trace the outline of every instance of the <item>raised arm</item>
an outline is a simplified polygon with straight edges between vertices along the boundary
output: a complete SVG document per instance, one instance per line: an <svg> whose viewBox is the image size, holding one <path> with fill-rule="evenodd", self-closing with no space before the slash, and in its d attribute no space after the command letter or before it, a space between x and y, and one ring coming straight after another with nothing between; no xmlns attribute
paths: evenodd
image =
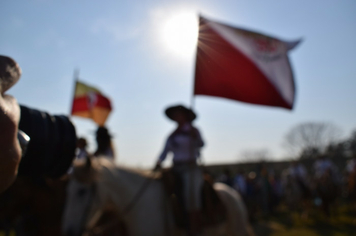
<svg viewBox="0 0 356 236"><path fill-rule="evenodd" d="M168 153L171 149L170 138L168 138L166 142L163 150L160 155L158 159L157 164L161 164L165 159Z"/></svg>

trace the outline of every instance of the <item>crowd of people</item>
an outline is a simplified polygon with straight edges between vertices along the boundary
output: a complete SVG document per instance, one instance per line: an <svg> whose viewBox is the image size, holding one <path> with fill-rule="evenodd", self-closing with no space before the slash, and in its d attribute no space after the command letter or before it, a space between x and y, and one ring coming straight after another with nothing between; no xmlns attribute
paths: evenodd
<svg viewBox="0 0 356 236"><path fill-rule="evenodd" d="M281 204L285 204L292 210L299 210L305 213L310 207L314 206L320 208L329 217L331 213L331 206L335 203L337 199L345 199L354 204L356 197L356 156L350 158L344 166L344 169L340 169L334 164L332 160L321 154L315 161L312 166L306 167L301 161L292 161L287 169L277 171L272 168L267 168L265 164L261 163L257 165L256 171L252 171L247 173L242 169L239 170L233 175L229 169L225 169L223 173L216 178L216 181L225 183L239 192L241 196L244 200L249 211L249 215L253 219L260 213L264 216L268 216L275 211L276 207Z"/></svg>

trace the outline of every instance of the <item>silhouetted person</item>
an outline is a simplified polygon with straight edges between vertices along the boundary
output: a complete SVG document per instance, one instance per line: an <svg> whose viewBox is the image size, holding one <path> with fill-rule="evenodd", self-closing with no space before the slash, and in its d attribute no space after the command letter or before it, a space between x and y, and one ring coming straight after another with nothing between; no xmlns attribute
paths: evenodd
<svg viewBox="0 0 356 236"><path fill-rule="evenodd" d="M310 197L311 195L311 187L309 183L308 176L306 169L303 164L297 161L293 161L291 164L291 165L288 170L289 174L293 181L297 181L296 182L301 190L304 199Z"/></svg>
<svg viewBox="0 0 356 236"><path fill-rule="evenodd" d="M353 159L351 159L347 162L347 166L346 169L348 173L351 173L356 172L356 154L354 154L352 158Z"/></svg>
<svg viewBox="0 0 356 236"><path fill-rule="evenodd" d="M235 176L233 180L233 185L234 189L238 191L241 195L245 202L246 198L247 190L247 185L246 178L245 174L243 170L240 170Z"/></svg>
<svg viewBox="0 0 356 236"><path fill-rule="evenodd" d="M87 141L86 139L81 137L77 141L76 158L78 160L83 160L87 158L89 154L87 150Z"/></svg>
<svg viewBox="0 0 356 236"><path fill-rule="evenodd" d="M347 164L346 169L348 174L347 179L347 183L349 198L354 201L356 200L356 154L354 154L352 159L349 160Z"/></svg>
<svg viewBox="0 0 356 236"><path fill-rule="evenodd" d="M225 168L222 175L220 176L219 181L220 182L225 184L231 187L233 186L233 178L229 169Z"/></svg>
<svg viewBox="0 0 356 236"><path fill-rule="evenodd" d="M181 180L183 185L183 195L184 205L188 213L190 225L189 231L190 235L196 235L200 228L201 193L201 189L203 181L202 171L197 164L197 160L200 155L200 148L203 147L204 143L199 131L191 124L196 117L196 115L192 110L180 105L170 107L165 110L165 113L169 119L173 120L177 124L177 128L170 134L167 140L163 151L160 156L156 166L159 167L166 157L168 153L173 153L173 170Z"/></svg>
<svg viewBox="0 0 356 236"><path fill-rule="evenodd" d="M265 215L266 216L270 213L271 187L269 180L269 174L267 169L266 166L263 165L260 171L259 181L261 198L261 204L263 212Z"/></svg>
<svg viewBox="0 0 356 236"><path fill-rule="evenodd" d="M332 182L337 182L338 180L337 172L337 168L333 162L324 155L320 155L314 164L315 176L317 180L319 180L325 178L330 178L334 181Z"/></svg>
<svg viewBox="0 0 356 236"><path fill-rule="evenodd" d="M318 160L314 164L315 171L316 187L316 191L319 197L321 198L322 202L321 206L327 216L330 216L330 208L331 204L335 201L337 197L340 192L338 175L336 165L324 155L322 155L318 157Z"/></svg>
<svg viewBox="0 0 356 236"><path fill-rule="evenodd" d="M96 135L97 149L94 154L95 157L103 156L109 159L115 160L115 154L113 146L111 139L112 137L109 133L108 129L105 127L98 127L97 132L96 130Z"/></svg>

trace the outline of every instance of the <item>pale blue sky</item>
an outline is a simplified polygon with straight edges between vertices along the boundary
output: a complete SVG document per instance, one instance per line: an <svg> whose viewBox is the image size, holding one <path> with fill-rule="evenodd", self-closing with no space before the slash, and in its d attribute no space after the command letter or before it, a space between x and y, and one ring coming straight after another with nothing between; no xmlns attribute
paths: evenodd
<svg viewBox="0 0 356 236"><path fill-rule="evenodd" d="M18 61L23 70L23 75L19 83L9 91L22 104L42 109L54 114L69 113L73 90L73 72L76 67L80 68L80 78L95 86L112 99L114 110L109 119L107 125L115 135L115 144L119 155L118 162L133 166L152 166L162 148L166 137L175 125L163 116L163 110L167 105L181 103L189 105L192 88L194 64L194 51L184 59L168 51L161 41L160 28L162 23L178 12L200 13L209 18L276 36L285 40L304 39L300 46L289 53L294 71L297 89L296 103L293 111L245 104L224 99L200 96L195 98L195 109L199 117L195 123L201 130L207 144L202 152L206 163L236 162L245 150L268 149L274 158L278 159L288 156L282 145L284 136L292 126L305 121L325 121L339 125L345 137L356 128L356 44L356 0L332 0L270 0L258 1L254 0L148 1L79 1L23 0L19 1L0 1L0 54L10 56ZM94 122L73 118L78 134L87 136L93 145Z"/></svg>

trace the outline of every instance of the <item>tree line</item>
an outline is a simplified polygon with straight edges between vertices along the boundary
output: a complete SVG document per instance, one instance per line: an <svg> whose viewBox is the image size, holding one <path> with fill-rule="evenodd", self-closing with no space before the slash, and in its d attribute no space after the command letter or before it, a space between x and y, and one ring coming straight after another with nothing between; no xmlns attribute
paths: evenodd
<svg viewBox="0 0 356 236"><path fill-rule="evenodd" d="M319 122L305 122L292 127L285 136L283 144L292 157L300 159L312 159L322 155L334 158L341 157L351 157L356 156L356 130L352 131L348 137L343 139L341 138L341 131L339 127L331 123Z"/></svg>

